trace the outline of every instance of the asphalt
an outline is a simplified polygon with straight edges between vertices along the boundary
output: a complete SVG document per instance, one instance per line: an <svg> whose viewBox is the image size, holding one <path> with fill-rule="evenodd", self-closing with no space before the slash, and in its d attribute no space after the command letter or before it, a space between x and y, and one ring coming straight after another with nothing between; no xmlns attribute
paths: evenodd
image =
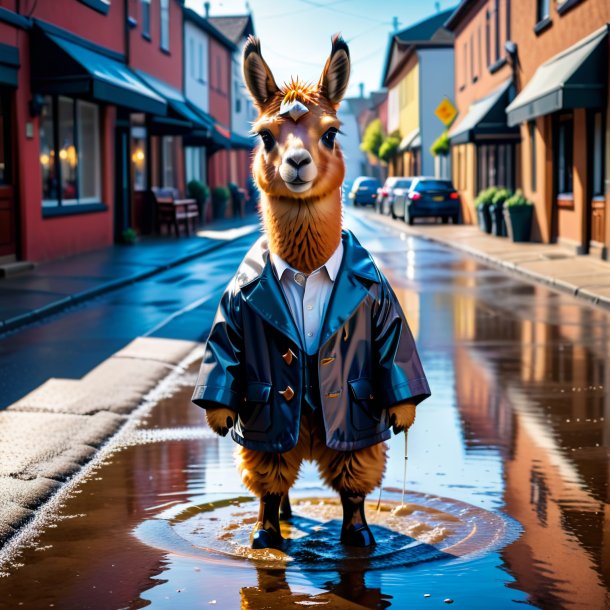
<svg viewBox="0 0 610 610"><path fill-rule="evenodd" d="M255 214L243 219L234 219L215 222L191 237L159 237L145 238L133 245L118 245L41 264L32 270L16 276L0 279L0 333L16 329L107 293L150 277L216 250L229 239L259 230L258 218Z"/></svg>
<svg viewBox="0 0 610 610"><path fill-rule="evenodd" d="M590 303L610 309L610 263L590 256L577 255L571 250L558 244L526 243L513 243L509 238L489 235L472 225L416 224L409 226L400 219L394 220L370 210L363 213L367 218L384 223L394 228L399 227L406 235L413 235L469 254L488 263L580 298Z"/></svg>

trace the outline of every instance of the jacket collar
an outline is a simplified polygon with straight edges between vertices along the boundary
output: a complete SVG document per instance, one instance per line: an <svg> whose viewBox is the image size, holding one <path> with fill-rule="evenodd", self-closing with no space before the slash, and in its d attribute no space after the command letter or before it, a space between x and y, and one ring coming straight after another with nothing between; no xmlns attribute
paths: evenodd
<svg viewBox="0 0 610 610"><path fill-rule="evenodd" d="M253 309L279 331L291 338L298 345L302 345L299 333L294 322L280 285L273 271L266 237L262 236L254 245L248 253L237 272L237 283L245 299ZM379 272L369 254L350 231L342 230L343 257L322 327L319 345L323 345L349 318L367 295L370 284L381 282Z"/></svg>

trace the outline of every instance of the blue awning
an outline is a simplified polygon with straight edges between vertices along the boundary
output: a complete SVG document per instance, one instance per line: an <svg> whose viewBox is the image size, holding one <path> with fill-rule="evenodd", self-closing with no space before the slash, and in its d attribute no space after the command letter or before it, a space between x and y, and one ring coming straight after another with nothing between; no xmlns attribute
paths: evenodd
<svg viewBox="0 0 610 610"><path fill-rule="evenodd" d="M34 90L43 93L51 93L86 96L97 101L124 107L135 111L156 113L162 115L166 113L166 102L131 71L122 61L93 50L66 38L37 29L32 32L32 85Z"/></svg>

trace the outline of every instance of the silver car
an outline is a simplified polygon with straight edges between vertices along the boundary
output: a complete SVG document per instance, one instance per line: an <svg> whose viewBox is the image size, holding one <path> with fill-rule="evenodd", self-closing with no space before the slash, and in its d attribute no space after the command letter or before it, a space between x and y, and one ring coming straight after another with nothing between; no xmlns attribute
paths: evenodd
<svg viewBox="0 0 610 610"><path fill-rule="evenodd" d="M394 219L396 217L393 204L396 197L399 196L408 191L412 181L411 177L394 176L386 179L384 186L380 189L375 206L377 211L384 215L390 214Z"/></svg>

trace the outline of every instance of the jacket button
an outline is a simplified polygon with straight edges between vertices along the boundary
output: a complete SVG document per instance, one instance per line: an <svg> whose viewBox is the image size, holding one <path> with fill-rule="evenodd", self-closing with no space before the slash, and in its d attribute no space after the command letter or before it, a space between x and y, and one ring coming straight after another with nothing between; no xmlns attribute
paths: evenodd
<svg viewBox="0 0 610 610"><path fill-rule="evenodd" d="M285 390L281 391L279 391L279 394L282 395L285 400L289 401L293 398L295 394L293 390L290 386L287 386Z"/></svg>
<svg viewBox="0 0 610 610"><path fill-rule="evenodd" d="M288 350L282 357L286 364L290 366L292 364L293 360L297 358L293 351L289 348Z"/></svg>

